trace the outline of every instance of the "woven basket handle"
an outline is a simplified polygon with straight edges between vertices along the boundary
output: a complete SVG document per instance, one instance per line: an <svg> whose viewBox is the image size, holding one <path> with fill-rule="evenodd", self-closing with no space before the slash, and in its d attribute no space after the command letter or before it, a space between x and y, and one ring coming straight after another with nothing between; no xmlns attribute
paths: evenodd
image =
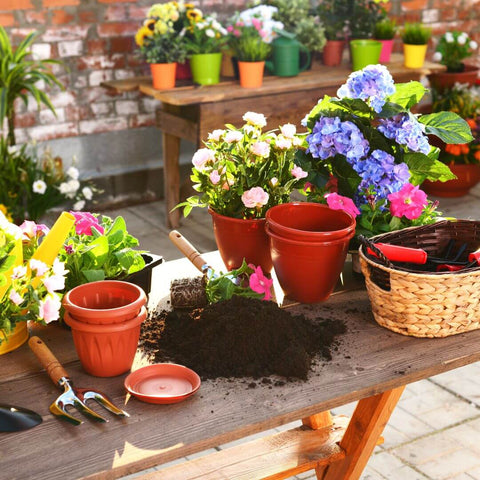
<svg viewBox="0 0 480 480"><path fill-rule="evenodd" d="M368 249L374 252L374 253L383 264L389 268L395 268L391 262L375 245L371 240L367 238L362 235L358 235L358 239L364 248L365 250L365 255L368 255Z"/></svg>

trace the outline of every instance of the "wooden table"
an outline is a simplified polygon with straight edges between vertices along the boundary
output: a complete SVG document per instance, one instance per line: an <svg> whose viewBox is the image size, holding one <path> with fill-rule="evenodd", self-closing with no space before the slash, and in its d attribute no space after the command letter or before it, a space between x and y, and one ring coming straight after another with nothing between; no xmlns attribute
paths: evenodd
<svg viewBox="0 0 480 480"><path fill-rule="evenodd" d="M123 376L112 378L91 377L83 372L76 357L70 332L56 325L35 330L65 365L76 385L92 387L107 392L119 406L123 405L132 417L122 420L109 415L109 423L99 425L89 420L77 427L61 421L49 414L48 406L59 393L26 345L0 358L0 402L15 404L38 411L44 419L42 424L28 431L0 435L1 477L7 479L63 480L67 478L114 478L173 460L302 418L305 426L216 453L145 477L165 480L210 479L230 479L285 478L309 469L317 469L318 478L326 480L358 479L405 385L480 360L480 330L441 339L418 339L397 334L378 326L374 321L365 291L360 289L334 295L324 303L313 306L301 305L289 307L296 313L345 321L348 329L331 361L316 365L307 382L295 381L276 386L260 384L255 388L248 388L249 379L204 381L198 393L182 403L171 405L152 405L127 397L123 388ZM163 301L167 298L170 279L197 273L185 259L158 266L154 272L154 294ZM347 428L345 418L330 418L329 410L354 401L360 401ZM222 463L226 472L222 477L217 469L209 476L204 472L217 468ZM103 408L94 406L103 415Z"/></svg>
<svg viewBox="0 0 480 480"><path fill-rule="evenodd" d="M115 93L129 92L137 90L160 101L161 107L157 113L157 127L162 130L163 146L164 186L168 227L178 228L180 219L181 210L170 211L179 203L180 177L179 168L180 138L193 142L198 148L207 137L208 133L229 123L240 126L243 114L247 111L253 111L265 114L268 120L268 128L275 128L284 123L294 123L299 127L302 119L325 94L334 96L339 88L346 80L352 69L347 64L337 67L318 66L295 77L282 77L266 76L262 87L255 89L248 89L240 87L237 81L225 81L213 86L184 85L171 90L160 91L153 88L150 77L142 77L101 83ZM442 65L426 62L422 69L408 69L403 66L403 55L392 55L392 62L387 65L396 82L405 82L417 79L428 73L445 70Z"/></svg>

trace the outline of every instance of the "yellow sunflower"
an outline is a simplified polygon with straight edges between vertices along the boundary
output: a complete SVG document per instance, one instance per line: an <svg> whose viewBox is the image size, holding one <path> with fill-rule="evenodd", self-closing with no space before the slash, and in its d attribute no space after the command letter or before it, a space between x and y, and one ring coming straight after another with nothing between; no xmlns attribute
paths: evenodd
<svg viewBox="0 0 480 480"><path fill-rule="evenodd" d="M11 216L8 211L7 207L5 205L1 204L0 205L0 213L1 211L9 222L12 222L13 220Z"/></svg>
<svg viewBox="0 0 480 480"><path fill-rule="evenodd" d="M152 29L151 31L149 27L143 26L137 31L137 32L135 36L135 41L137 45L141 47L144 45L145 39L147 37L151 37L153 34Z"/></svg>
<svg viewBox="0 0 480 480"><path fill-rule="evenodd" d="M195 9L188 10L186 14L187 17L190 21L195 23L201 20L202 18L202 13L199 9L193 8Z"/></svg>

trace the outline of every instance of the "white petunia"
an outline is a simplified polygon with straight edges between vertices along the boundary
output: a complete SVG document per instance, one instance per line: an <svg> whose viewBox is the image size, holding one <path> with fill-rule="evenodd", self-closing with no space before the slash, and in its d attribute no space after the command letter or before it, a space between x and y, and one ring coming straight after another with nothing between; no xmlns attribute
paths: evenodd
<svg viewBox="0 0 480 480"><path fill-rule="evenodd" d="M465 45L468 39L468 37L467 35L462 33L462 34L457 37L457 43L460 45Z"/></svg>
<svg viewBox="0 0 480 480"><path fill-rule="evenodd" d="M478 47L478 45L476 41L470 41L469 45L471 49L476 50Z"/></svg>
<svg viewBox="0 0 480 480"><path fill-rule="evenodd" d="M84 208L85 204L85 202L84 200L80 200L76 202L75 202L72 207L74 211L80 211Z"/></svg>
<svg viewBox="0 0 480 480"><path fill-rule="evenodd" d="M82 192L83 195L86 200L91 200L93 196L93 193L91 188L89 187L83 187Z"/></svg>
<svg viewBox="0 0 480 480"><path fill-rule="evenodd" d="M452 33L450 32L446 32L445 35L445 39L447 43L452 43L454 42L454 38Z"/></svg>
<svg viewBox="0 0 480 480"><path fill-rule="evenodd" d="M75 167L71 166L67 171L66 173L68 177L75 180L79 178L79 170Z"/></svg>
<svg viewBox="0 0 480 480"><path fill-rule="evenodd" d="M40 194L44 194L47 188L47 187L46 183L42 180L37 180L33 183L32 188L33 192L36 193Z"/></svg>
<svg viewBox="0 0 480 480"><path fill-rule="evenodd" d="M205 31L206 36L210 38L214 38L215 36L215 31L212 29L210 28Z"/></svg>
<svg viewBox="0 0 480 480"><path fill-rule="evenodd" d="M432 57L432 60L435 62L440 62L442 60L442 56L441 52L435 52Z"/></svg>

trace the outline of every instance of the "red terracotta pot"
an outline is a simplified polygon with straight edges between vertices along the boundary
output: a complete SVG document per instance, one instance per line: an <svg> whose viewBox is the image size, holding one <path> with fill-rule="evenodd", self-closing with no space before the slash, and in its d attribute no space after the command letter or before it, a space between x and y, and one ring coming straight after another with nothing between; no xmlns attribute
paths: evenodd
<svg viewBox="0 0 480 480"><path fill-rule="evenodd" d="M192 79L192 77L189 60L188 59L183 63L177 63L176 75L176 79L181 80L188 80Z"/></svg>
<svg viewBox="0 0 480 480"><path fill-rule="evenodd" d="M71 327L75 347L82 366L87 373L100 377L110 377L120 375L130 370L133 363L139 340L141 324L145 319L147 314L146 308L142 307L140 313L133 318L121 323L103 325L97 324L89 324L76 320L66 311L64 317L65 323Z"/></svg>
<svg viewBox="0 0 480 480"><path fill-rule="evenodd" d="M275 272L281 287L287 297L302 303L314 303L326 300L330 295L335 287L343 267L348 250L350 239L354 236L354 232L340 239L324 242L307 242L297 241L277 235L270 230L267 225L266 232L270 237L272 258Z"/></svg>
<svg viewBox="0 0 480 480"><path fill-rule="evenodd" d="M212 219L215 238L221 257L226 267L229 271L240 267L245 257L246 262L261 267L264 273L270 273L272 266L268 237L265 231L265 219L241 219L233 218L221 215L209 209Z"/></svg>
<svg viewBox="0 0 480 480"><path fill-rule="evenodd" d="M346 212L341 210L334 210L323 204L307 202L294 202L275 206L269 209L266 214L266 219L267 225L271 232L283 237L299 241L329 241L345 237L355 231L356 222L354 218Z"/></svg>
<svg viewBox="0 0 480 480"><path fill-rule="evenodd" d="M453 87L455 83L474 85L478 78L479 68L472 65L465 65L465 68L463 72L444 72L432 73L427 76L432 87L440 91Z"/></svg>
<svg viewBox="0 0 480 480"><path fill-rule="evenodd" d="M380 63L386 63L390 62L391 55L393 47L394 39L389 39L391 40L378 40L382 43L382 47L379 60Z"/></svg>
<svg viewBox="0 0 480 480"><path fill-rule="evenodd" d="M112 280L104 280L80 285L67 292L63 298L63 305L66 311L77 321L92 324L105 324L120 323L135 318L146 303L147 297L144 291L137 285L127 282Z"/></svg>
<svg viewBox="0 0 480 480"><path fill-rule="evenodd" d="M341 64L342 60L345 42L342 40L327 40L327 41L323 50L322 55L324 65L331 66L337 66Z"/></svg>
<svg viewBox="0 0 480 480"><path fill-rule="evenodd" d="M443 197L460 197L468 194L469 190L480 181L480 165L474 164L468 164L464 165L460 164L450 164L449 167L452 172L456 175L457 179L450 180L446 182L435 181L437 182L424 181L421 188L427 193L434 196Z"/></svg>

